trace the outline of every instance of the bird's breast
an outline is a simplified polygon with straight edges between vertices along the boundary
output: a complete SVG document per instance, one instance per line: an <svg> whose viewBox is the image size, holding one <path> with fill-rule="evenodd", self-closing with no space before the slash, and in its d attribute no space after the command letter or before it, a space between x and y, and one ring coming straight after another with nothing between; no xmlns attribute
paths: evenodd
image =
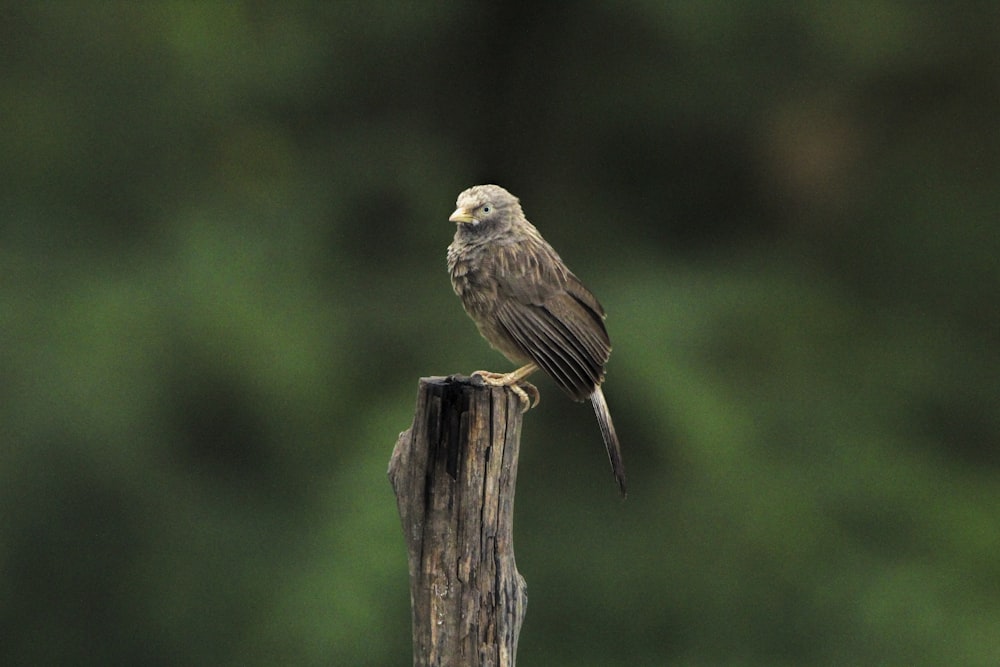
<svg viewBox="0 0 1000 667"><path fill-rule="evenodd" d="M496 302L497 284L495 278L482 270L480 263L469 257L453 257L449 253L449 268L452 285L454 290L461 300L466 311L475 318L489 313Z"/></svg>
<svg viewBox="0 0 1000 667"><path fill-rule="evenodd" d="M496 285L485 267L489 264L486 249L481 246L456 242L449 246L447 257L449 272L453 288L468 313L473 316L486 313L485 308L491 295L496 294Z"/></svg>

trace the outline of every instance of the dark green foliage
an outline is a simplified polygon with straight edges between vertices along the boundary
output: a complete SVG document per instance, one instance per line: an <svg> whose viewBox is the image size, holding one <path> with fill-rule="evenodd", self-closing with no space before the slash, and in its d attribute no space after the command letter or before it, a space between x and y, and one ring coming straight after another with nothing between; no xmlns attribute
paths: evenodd
<svg viewBox="0 0 1000 667"><path fill-rule="evenodd" d="M623 444L631 497L618 502L592 414L540 379L544 402L525 418L517 512L517 555L530 598L519 658L535 665L995 665L1000 663L1000 125L999 23L992 3L538 3L521 11L485 3L7 3L0 13L0 595L0 663L15 665L401 665L411 655L405 548L385 470L396 436L411 420L418 376L510 367L482 342L452 293L443 263L455 195L474 182L499 182L521 197L527 215L605 305L614 346L605 389Z"/></svg>

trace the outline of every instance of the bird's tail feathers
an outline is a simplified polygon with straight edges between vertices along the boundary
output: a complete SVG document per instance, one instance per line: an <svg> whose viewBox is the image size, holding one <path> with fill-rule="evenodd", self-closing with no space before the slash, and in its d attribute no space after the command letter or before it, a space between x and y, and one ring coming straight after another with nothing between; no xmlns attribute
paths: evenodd
<svg viewBox="0 0 1000 667"><path fill-rule="evenodd" d="M603 439L620 493L623 498L627 497L626 480L622 458L620 445L602 389L598 384L590 398L601 429Z"/></svg>

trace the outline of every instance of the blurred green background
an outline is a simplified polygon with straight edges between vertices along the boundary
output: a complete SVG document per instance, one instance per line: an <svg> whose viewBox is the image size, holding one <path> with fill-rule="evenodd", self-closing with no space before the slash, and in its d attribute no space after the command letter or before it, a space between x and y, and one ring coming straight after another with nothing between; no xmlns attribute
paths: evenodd
<svg viewBox="0 0 1000 667"><path fill-rule="evenodd" d="M418 377L510 366L481 340L451 290L443 261L457 192L475 183L498 182L520 196L528 216L604 303L615 348L605 388L623 443L631 497L619 502L592 413L540 378L544 402L525 419L516 514L517 560L530 592L518 658L526 666L1000 665L1000 57L1000 12L994 2L774 2L495 3L5 2L0 6L0 580L0 663L7 665L406 665L411 659L406 551L385 469L397 435L411 423Z"/></svg>

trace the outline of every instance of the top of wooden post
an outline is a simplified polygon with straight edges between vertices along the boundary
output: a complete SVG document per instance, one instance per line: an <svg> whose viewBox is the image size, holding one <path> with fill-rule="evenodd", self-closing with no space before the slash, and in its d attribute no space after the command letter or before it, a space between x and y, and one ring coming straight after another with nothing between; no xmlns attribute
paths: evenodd
<svg viewBox="0 0 1000 667"><path fill-rule="evenodd" d="M519 398L507 388L486 386L475 378L454 376L421 378L413 423L398 439L387 471L396 496L408 550L413 626L414 666L514 667L517 639L527 602L524 581L516 569L513 548L513 509L522 414Z"/></svg>

